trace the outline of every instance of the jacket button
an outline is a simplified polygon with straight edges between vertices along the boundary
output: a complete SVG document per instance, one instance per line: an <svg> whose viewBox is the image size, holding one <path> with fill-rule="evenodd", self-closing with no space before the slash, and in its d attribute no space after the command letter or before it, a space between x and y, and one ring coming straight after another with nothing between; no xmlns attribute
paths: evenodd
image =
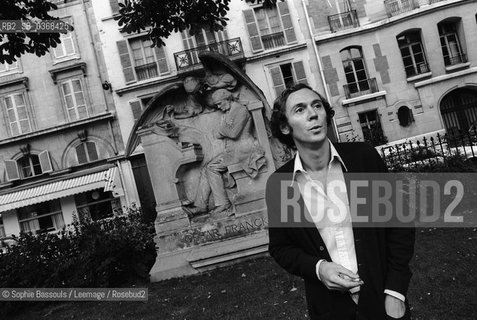
<svg viewBox="0 0 477 320"><path fill-rule="evenodd" d="M324 249L324 246L320 246L319 250L322 251L324 251L325 247Z"/></svg>

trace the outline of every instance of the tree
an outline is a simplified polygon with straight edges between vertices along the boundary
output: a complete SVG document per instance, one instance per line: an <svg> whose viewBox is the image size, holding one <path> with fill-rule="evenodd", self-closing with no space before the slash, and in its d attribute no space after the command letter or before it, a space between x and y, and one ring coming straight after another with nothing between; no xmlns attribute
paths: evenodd
<svg viewBox="0 0 477 320"><path fill-rule="evenodd" d="M166 45L163 40L167 38L174 32L181 32L188 29L192 36L203 28L207 28L212 31L216 31L223 30L227 23L228 19L226 15L229 10L229 4L231 0L164 0L160 1L152 0L126 0L124 4L120 3L119 15L115 18L118 22L119 26L127 33L139 32L143 30L149 30L149 35L154 44L158 46ZM244 0L250 3L261 3L265 6L273 6L278 0Z"/></svg>
<svg viewBox="0 0 477 320"><path fill-rule="evenodd" d="M229 10L230 0L126 0L119 3L120 8L119 15L115 18L122 29L128 33L140 32L144 30L149 30L149 35L154 44L160 46L166 45L163 40L167 38L174 32L181 32L188 29L192 35L203 28L207 28L213 31L223 30L227 23L228 19L226 15ZM0 28L0 63L11 63L23 54L28 53L34 53L38 56L44 56L50 47L55 48L60 41L60 33L5 33ZM58 18L51 16L48 12L58 9L56 5L49 0L2 0L0 16L0 20L19 20L30 21L35 19L40 20L57 20ZM250 3L262 3L265 7L274 5L278 0L244 0Z"/></svg>
<svg viewBox="0 0 477 320"><path fill-rule="evenodd" d="M33 53L39 56L44 56L50 47L55 47L60 41L60 33L40 33L16 32L6 32L0 28L0 63L12 63L23 54L28 53ZM0 20L21 20L25 22L29 21L50 20L58 20L58 18L50 15L49 11L57 9L56 5L46 0L23 1L15 0L2 0L0 15Z"/></svg>

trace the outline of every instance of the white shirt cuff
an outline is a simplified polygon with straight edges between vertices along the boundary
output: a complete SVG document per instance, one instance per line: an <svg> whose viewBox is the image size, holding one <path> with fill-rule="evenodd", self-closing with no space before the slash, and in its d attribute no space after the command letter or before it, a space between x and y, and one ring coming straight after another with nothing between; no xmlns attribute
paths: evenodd
<svg viewBox="0 0 477 320"><path fill-rule="evenodd" d="M325 259L321 259L317 262L316 266L315 271L316 269L316 274L318 279L321 281L321 279L319 273L319 268L321 264L321 263L326 261Z"/></svg>
<svg viewBox="0 0 477 320"><path fill-rule="evenodd" d="M384 293L394 297L404 302L405 300L405 296L400 293L397 292L392 290L386 289L385 288Z"/></svg>

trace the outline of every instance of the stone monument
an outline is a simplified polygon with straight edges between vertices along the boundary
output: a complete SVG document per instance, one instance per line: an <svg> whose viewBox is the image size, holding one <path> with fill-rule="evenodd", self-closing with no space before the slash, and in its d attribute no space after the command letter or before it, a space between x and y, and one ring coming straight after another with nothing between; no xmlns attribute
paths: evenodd
<svg viewBox="0 0 477 320"><path fill-rule="evenodd" d="M127 151L129 156L140 143L143 148L155 195L157 216L155 223L157 252L156 262L151 271L151 282L177 276L192 274L265 252L268 244L266 210L264 198L266 181L269 175L290 156L290 152L270 137L267 120L270 109L262 92L234 63L218 53L206 52L199 56L204 68L186 76L182 81L166 87L151 100L136 124L128 142Z"/></svg>

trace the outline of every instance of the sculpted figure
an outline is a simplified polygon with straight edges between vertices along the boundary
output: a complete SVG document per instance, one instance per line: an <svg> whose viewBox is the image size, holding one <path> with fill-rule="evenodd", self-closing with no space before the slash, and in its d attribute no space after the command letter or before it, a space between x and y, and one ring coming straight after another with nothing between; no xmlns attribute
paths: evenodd
<svg viewBox="0 0 477 320"><path fill-rule="evenodd" d="M205 81L204 86L207 90L220 89L234 90L237 85L237 81L234 76L230 74L223 71L219 72L211 72L210 70L206 70Z"/></svg>
<svg viewBox="0 0 477 320"><path fill-rule="evenodd" d="M203 112L203 107L199 101L202 87L201 81L195 77L191 76L187 76L183 81L184 89L187 95L184 103L175 105L168 105L164 112L170 117L177 119L183 119L193 117Z"/></svg>
<svg viewBox="0 0 477 320"><path fill-rule="evenodd" d="M218 89L209 94L208 104L213 107L219 109L223 114L222 120L220 124L215 130L214 134L217 139L223 139L225 146L225 150L207 163L202 167L196 196L193 205L186 208L190 216L194 216L208 211L209 198L212 193L214 200L214 207L211 213L218 213L229 209L232 205L226 191L226 184L224 180L224 176L227 172L227 167L232 164L240 163L247 174L252 178L256 176L259 170L265 163L265 154L253 135L253 124L251 115L246 107L235 100L232 93L228 90L224 89ZM227 175L227 186L233 186L234 182L231 176Z"/></svg>

